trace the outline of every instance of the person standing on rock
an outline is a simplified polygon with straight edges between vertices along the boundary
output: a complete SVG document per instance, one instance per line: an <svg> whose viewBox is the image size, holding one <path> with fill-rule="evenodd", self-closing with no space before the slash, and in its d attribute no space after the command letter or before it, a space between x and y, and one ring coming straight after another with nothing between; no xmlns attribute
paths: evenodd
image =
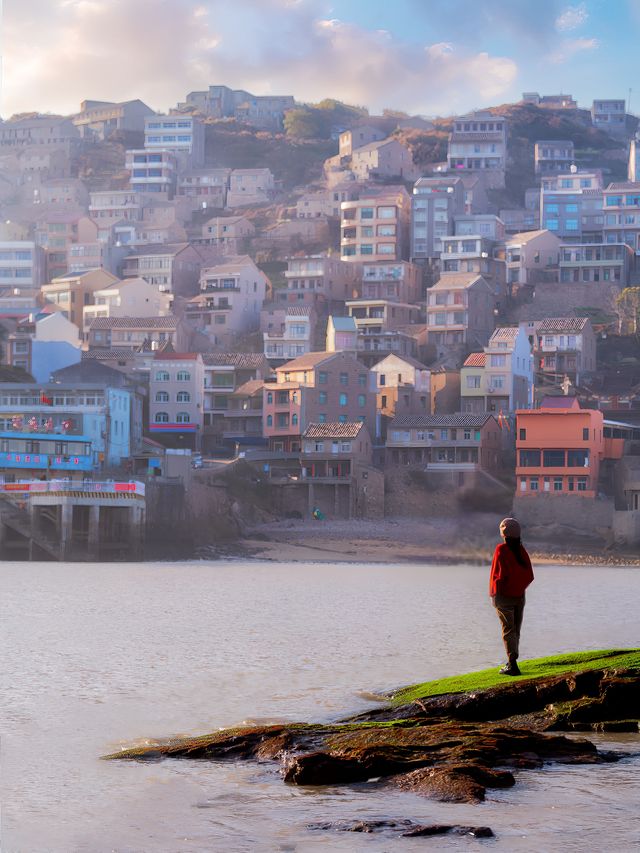
<svg viewBox="0 0 640 853"><path fill-rule="evenodd" d="M493 557L490 576L490 594L501 623L503 640L507 656L507 664L500 669L500 674L516 676L521 674L518 664L520 634L525 603L525 591L534 578L531 562L528 554L521 542L521 528L519 522L513 517L502 519L499 530L504 542L496 547Z"/></svg>

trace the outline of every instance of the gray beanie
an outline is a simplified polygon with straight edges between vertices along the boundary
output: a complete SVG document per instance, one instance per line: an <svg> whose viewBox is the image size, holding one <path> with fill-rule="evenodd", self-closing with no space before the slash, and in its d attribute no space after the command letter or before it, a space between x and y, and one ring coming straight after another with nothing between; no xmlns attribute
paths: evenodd
<svg viewBox="0 0 640 853"><path fill-rule="evenodd" d="M514 517L507 517L500 522L500 531L501 535L507 538L520 538L521 534L521 530L520 523Z"/></svg>

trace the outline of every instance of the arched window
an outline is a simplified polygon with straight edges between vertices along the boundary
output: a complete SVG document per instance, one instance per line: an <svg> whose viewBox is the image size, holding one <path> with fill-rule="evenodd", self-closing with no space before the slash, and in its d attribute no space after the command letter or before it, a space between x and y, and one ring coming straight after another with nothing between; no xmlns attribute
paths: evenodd
<svg viewBox="0 0 640 853"><path fill-rule="evenodd" d="M168 402L169 400L169 396L168 392L164 391L158 391L155 398L157 403L158 402Z"/></svg>
<svg viewBox="0 0 640 853"><path fill-rule="evenodd" d="M266 422L268 427L271 427L273 424L273 419L272 415L267 415Z"/></svg>
<svg viewBox="0 0 640 853"><path fill-rule="evenodd" d="M168 413L164 412L157 412L155 418L155 422L158 423L168 423L169 421L169 417Z"/></svg>
<svg viewBox="0 0 640 853"><path fill-rule="evenodd" d="M180 391L177 395L177 402L190 402L191 398L191 396L189 392L185 391Z"/></svg>
<svg viewBox="0 0 640 853"><path fill-rule="evenodd" d="M189 413L185 412L179 412L176 417L176 422L179 423L189 423L190 421L190 417Z"/></svg>
<svg viewBox="0 0 640 853"><path fill-rule="evenodd" d="M268 392L267 395L267 404L272 404L273 402L273 394L272 392Z"/></svg>
<svg viewBox="0 0 640 853"><path fill-rule="evenodd" d="M176 377L177 381L190 381L191 377L190 372L185 370L181 370L177 372L177 376Z"/></svg>
<svg viewBox="0 0 640 853"><path fill-rule="evenodd" d="M298 415L294 413L292 416L292 421L291 421L294 426L298 424Z"/></svg>
<svg viewBox="0 0 640 853"><path fill-rule="evenodd" d="M170 375L167 371L163 370L160 370L156 372L156 381L162 381L160 382L169 381L170 379Z"/></svg>

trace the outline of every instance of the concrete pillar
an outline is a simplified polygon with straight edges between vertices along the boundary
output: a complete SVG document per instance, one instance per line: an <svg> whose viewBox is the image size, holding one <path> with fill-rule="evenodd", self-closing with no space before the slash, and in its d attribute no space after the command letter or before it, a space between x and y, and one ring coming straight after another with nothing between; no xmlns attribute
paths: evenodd
<svg viewBox="0 0 640 853"><path fill-rule="evenodd" d="M87 555L89 560L98 560L100 553L100 505L95 504L89 507L88 547L88 553Z"/></svg>
<svg viewBox="0 0 640 853"><path fill-rule="evenodd" d="M144 515L144 507L136 502L130 508L128 512L129 524L129 544L132 559L141 559L143 555L144 539L145 534Z"/></svg>
<svg viewBox="0 0 640 853"><path fill-rule="evenodd" d="M71 502L65 499L60 508L60 515L59 519L60 527L59 531L60 539L60 560L63 561L67 560L71 554L72 543L73 505Z"/></svg>
<svg viewBox="0 0 640 853"><path fill-rule="evenodd" d="M308 515L311 515L314 505L314 484L311 482L309 482L308 487Z"/></svg>
<svg viewBox="0 0 640 853"><path fill-rule="evenodd" d="M340 518L339 490L339 485L334 483L334 518Z"/></svg>

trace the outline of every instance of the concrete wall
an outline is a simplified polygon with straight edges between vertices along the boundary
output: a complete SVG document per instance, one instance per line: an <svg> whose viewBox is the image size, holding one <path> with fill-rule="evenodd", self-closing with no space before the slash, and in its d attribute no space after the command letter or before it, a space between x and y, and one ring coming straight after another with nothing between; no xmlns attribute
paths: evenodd
<svg viewBox="0 0 640 853"><path fill-rule="evenodd" d="M560 525L575 528L577 533L585 533L590 532L606 536L613 526L614 504L610 498L588 498L575 495L564 494L560 496L540 494L534 497L515 497L513 503L513 513L525 527L543 525Z"/></svg>

